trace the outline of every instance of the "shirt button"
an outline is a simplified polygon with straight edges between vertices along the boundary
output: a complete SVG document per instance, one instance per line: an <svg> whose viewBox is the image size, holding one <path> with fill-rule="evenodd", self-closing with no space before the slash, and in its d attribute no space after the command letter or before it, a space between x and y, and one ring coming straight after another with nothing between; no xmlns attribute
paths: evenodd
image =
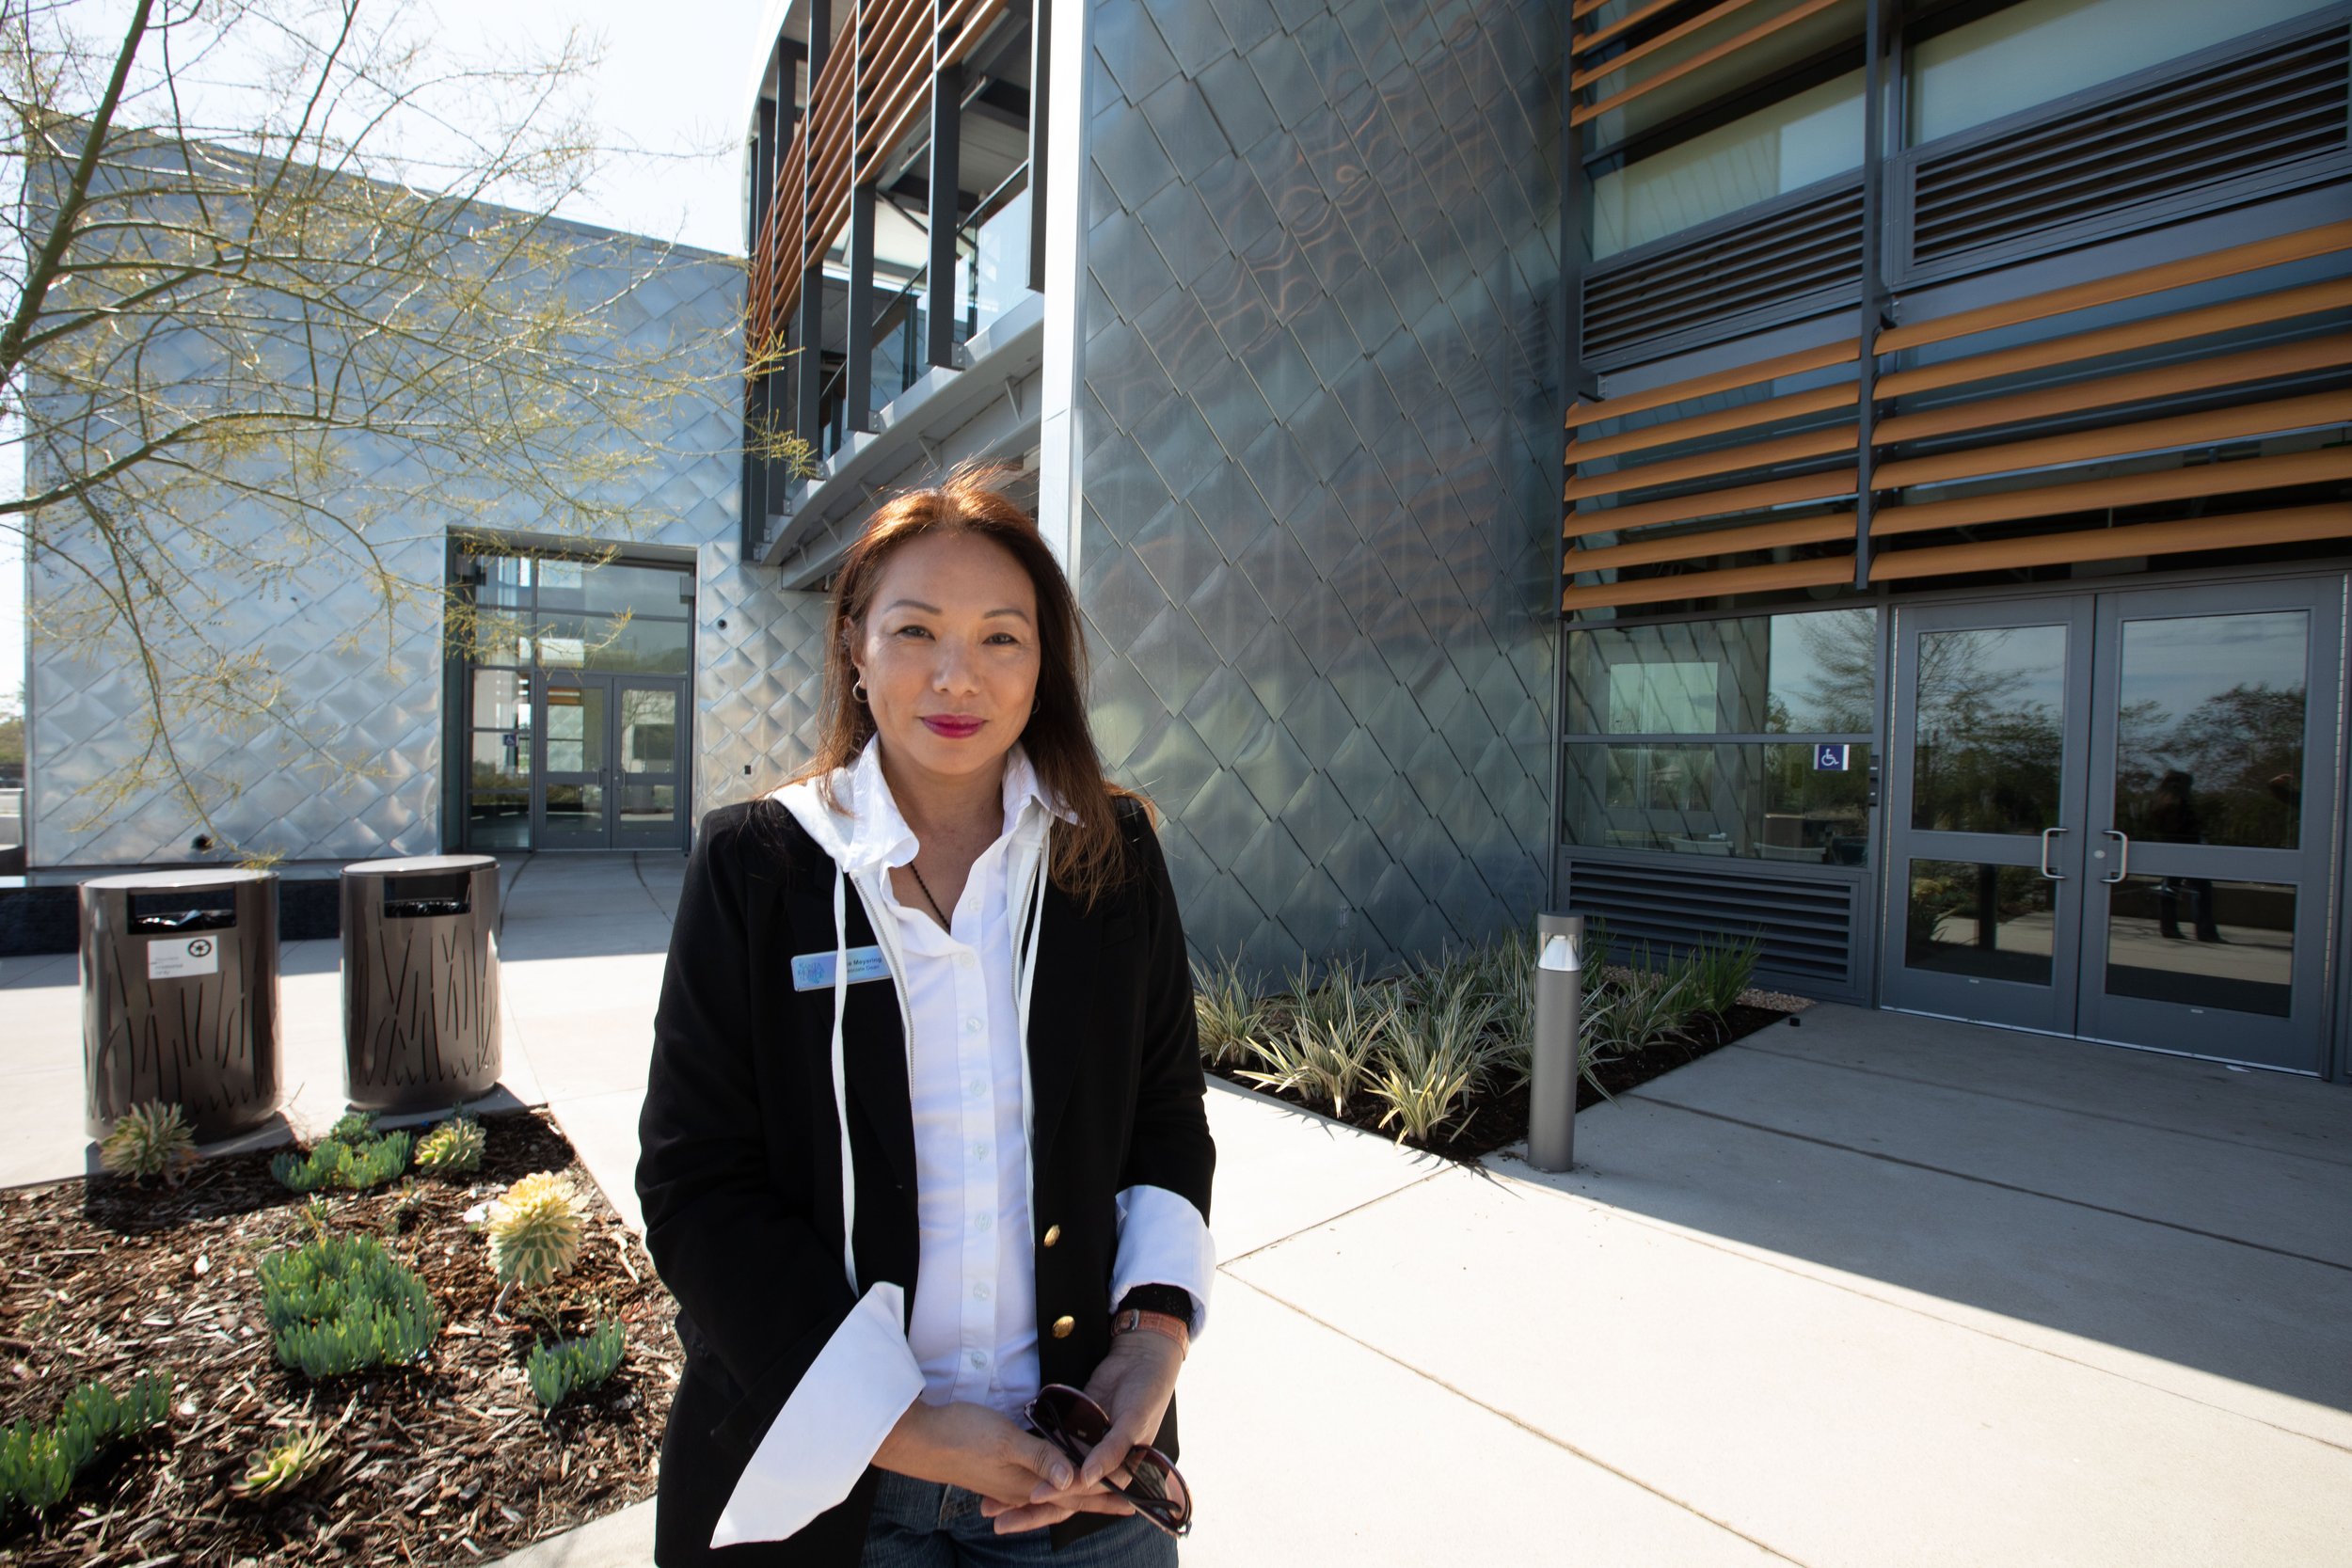
<svg viewBox="0 0 2352 1568"><path fill-rule="evenodd" d="M956 962L959 968L968 971L976 965L977 959L973 954L966 952L956 955Z"/></svg>
<svg viewBox="0 0 2352 1568"><path fill-rule="evenodd" d="M973 1227L977 1232L985 1233L990 1230L993 1223L993 1215L984 1212L975 1215L972 1220Z"/></svg>
<svg viewBox="0 0 2352 1568"><path fill-rule="evenodd" d="M975 1164L984 1164L990 1159L990 1146L983 1143L977 1143L972 1146L971 1158Z"/></svg>
<svg viewBox="0 0 2352 1568"><path fill-rule="evenodd" d="M990 1299L992 1293L989 1287L984 1283L976 1283L972 1289L972 1293L975 1299L981 1301L986 1301Z"/></svg>
<svg viewBox="0 0 2352 1568"><path fill-rule="evenodd" d="M976 1369L985 1368L989 1358L988 1354L982 1351L975 1350L969 1353L969 1362Z"/></svg>
<svg viewBox="0 0 2352 1568"><path fill-rule="evenodd" d="M984 1027L983 1019L976 1015L966 1017L965 1025L966 1033L979 1033Z"/></svg>
<svg viewBox="0 0 2352 1568"><path fill-rule="evenodd" d="M983 1097L987 1090L987 1083L985 1079L974 1078L966 1083L965 1093L967 1098L976 1101Z"/></svg>

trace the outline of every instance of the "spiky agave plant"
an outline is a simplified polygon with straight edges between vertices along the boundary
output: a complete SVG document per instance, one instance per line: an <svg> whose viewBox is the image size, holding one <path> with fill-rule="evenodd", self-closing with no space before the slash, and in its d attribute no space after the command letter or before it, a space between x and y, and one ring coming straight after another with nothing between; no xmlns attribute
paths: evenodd
<svg viewBox="0 0 2352 1568"><path fill-rule="evenodd" d="M191 1131L180 1105L148 1101L133 1106L119 1117L101 1145L102 1162L109 1171L139 1180L159 1176L169 1185L177 1185L199 1158Z"/></svg>
<svg viewBox="0 0 2352 1568"><path fill-rule="evenodd" d="M262 1497L291 1490L313 1475L327 1455L328 1435L314 1429L303 1429L263 1449L239 1484L239 1490L248 1497Z"/></svg>
<svg viewBox="0 0 2352 1568"><path fill-rule="evenodd" d="M494 1270L502 1287L536 1290L569 1271L578 1261L583 1237L580 1201L565 1179L550 1173L535 1173L514 1182L502 1198L489 1205L485 1223Z"/></svg>

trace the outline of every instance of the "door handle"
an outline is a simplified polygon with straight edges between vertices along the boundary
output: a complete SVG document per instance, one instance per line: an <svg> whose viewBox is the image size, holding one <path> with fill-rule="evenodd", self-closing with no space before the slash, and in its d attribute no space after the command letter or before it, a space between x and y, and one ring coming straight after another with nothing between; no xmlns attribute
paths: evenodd
<svg viewBox="0 0 2352 1568"><path fill-rule="evenodd" d="M2101 830L2105 835L2118 840L2118 863L2114 874L2101 879L2105 883L2113 884L2123 882L2128 874L2128 864L2129 840L2128 835L2118 830Z"/></svg>
<svg viewBox="0 0 2352 1568"><path fill-rule="evenodd" d="M2071 831L2061 827L2053 827L2043 831L2041 836L2041 850L2040 872L2044 879L2053 881L2062 881L2069 879L2052 869L2050 863L2051 842L2053 835L2061 834Z"/></svg>

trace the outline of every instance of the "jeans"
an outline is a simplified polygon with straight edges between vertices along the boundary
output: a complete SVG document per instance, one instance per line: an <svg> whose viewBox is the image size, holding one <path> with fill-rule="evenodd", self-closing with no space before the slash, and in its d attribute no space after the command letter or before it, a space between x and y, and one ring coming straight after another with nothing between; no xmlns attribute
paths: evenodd
<svg viewBox="0 0 2352 1568"><path fill-rule="evenodd" d="M999 1535L993 1520L980 1514L980 1497L964 1489L882 1472L861 1560L862 1568L1009 1568L1027 1564L1052 1564L1056 1568L1174 1568L1178 1543L1139 1514L1120 1518L1057 1553L1046 1528Z"/></svg>

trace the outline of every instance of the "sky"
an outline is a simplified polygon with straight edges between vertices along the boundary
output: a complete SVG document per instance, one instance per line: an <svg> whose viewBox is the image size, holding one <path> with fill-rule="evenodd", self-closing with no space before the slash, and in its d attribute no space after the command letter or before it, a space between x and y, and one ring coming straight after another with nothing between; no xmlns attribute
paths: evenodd
<svg viewBox="0 0 2352 1568"><path fill-rule="evenodd" d="M733 254L741 254L740 138L768 0L672 0L654 6L619 0L445 0L437 8L446 45L466 55L498 48L501 41L523 38L551 45L572 25L602 40L602 59L581 85L604 144L638 150L610 160L605 179L583 198L558 209L566 216ZM24 682L23 572L16 535L0 528L0 703L12 704ZM74 9L97 26L123 8L116 0L79 0ZM0 473L0 486L13 494L20 476ZM414 9L418 0L393 0Z"/></svg>

